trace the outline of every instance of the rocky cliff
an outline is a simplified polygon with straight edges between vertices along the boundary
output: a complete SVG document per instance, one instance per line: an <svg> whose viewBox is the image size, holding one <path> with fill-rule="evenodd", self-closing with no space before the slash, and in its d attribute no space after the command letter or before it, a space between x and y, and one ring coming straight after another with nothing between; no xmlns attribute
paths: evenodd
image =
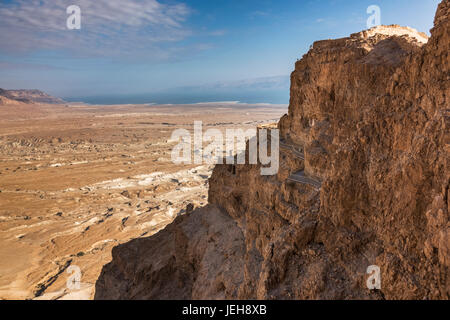
<svg viewBox="0 0 450 320"><path fill-rule="evenodd" d="M450 94L450 1L444 0L439 6L430 38L411 29L394 26L379 27L341 39L316 42L308 53L297 63L291 77L291 97L289 113L280 120L280 170L276 176L261 176L258 165L217 165L210 181L209 206L179 218L171 225L153 237L135 240L113 249L113 261L104 267L96 286L96 299L207 299L233 298L251 299L448 299L450 294L449 152L450 107L448 98ZM371 264L381 267L381 290L371 291L366 287L367 269Z"/></svg>

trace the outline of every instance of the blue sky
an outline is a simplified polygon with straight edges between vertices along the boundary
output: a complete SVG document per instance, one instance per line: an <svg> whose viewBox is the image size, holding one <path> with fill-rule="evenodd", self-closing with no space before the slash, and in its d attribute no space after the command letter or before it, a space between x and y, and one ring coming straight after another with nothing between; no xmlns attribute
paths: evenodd
<svg viewBox="0 0 450 320"><path fill-rule="evenodd" d="M344 37L366 28L367 7L374 4L381 7L381 23L406 25L429 33L439 0L369 0L306 0L191 0L187 1L165 0L10 0L0 2L0 87L9 89L18 88L37 88L62 97L78 98L95 97L92 101L99 102L110 96L109 103L116 99L124 103L127 97L134 97L134 102L156 102L173 98L173 103L194 102L203 94L208 100L245 100L245 96L252 96L251 101L285 103L289 99L288 77L297 59L301 57L315 40ZM81 30L66 30L66 7L77 4L81 9Z"/></svg>

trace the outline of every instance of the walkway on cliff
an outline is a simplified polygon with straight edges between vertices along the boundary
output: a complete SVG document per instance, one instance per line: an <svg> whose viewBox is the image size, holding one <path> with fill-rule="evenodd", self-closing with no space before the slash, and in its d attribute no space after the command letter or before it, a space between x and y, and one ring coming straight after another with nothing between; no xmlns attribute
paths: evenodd
<svg viewBox="0 0 450 320"><path fill-rule="evenodd" d="M280 141L280 148L283 149L291 151L292 153L302 160L306 160L305 159L303 151L300 150L304 149L300 146L295 145L293 144L289 144L282 141Z"/></svg>
<svg viewBox="0 0 450 320"><path fill-rule="evenodd" d="M321 183L318 179L306 176L303 170L290 175L287 179L287 182L290 182L304 184L311 186L317 189L321 189ZM303 146L290 143L286 143L285 141L280 141L280 148L282 149L291 151L295 156L304 161L305 159L303 148ZM286 169L290 169L287 167L282 165Z"/></svg>
<svg viewBox="0 0 450 320"><path fill-rule="evenodd" d="M286 181L291 182L305 184L312 186L317 189L320 189L322 184L318 179L316 179L309 177L305 175L304 171L300 171L300 172L295 173L288 177Z"/></svg>

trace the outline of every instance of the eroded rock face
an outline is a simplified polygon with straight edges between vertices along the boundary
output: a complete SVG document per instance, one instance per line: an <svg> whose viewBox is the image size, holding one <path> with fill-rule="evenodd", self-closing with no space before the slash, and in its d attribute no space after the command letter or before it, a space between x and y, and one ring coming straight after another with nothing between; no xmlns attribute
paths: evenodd
<svg viewBox="0 0 450 320"><path fill-rule="evenodd" d="M431 37L425 45L426 35L397 26L379 27L342 39L316 42L313 47L297 64L291 78L291 97L289 113L280 120L279 126L281 133L280 170L277 176L262 177L258 165L216 166L210 182L209 200L213 205L177 219L175 223L154 237L132 241L113 250L113 261L105 267L97 284L96 298L116 298L135 299L154 298L327 299L448 299L450 292L449 154L450 36L450 1L445 0L439 6ZM371 291L366 287L367 269L371 264L381 267L382 290Z"/></svg>

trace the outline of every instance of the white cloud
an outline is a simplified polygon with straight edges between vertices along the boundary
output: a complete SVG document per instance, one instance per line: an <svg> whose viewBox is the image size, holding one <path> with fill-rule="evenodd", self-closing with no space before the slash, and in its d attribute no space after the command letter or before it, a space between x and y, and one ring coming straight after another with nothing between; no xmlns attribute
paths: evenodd
<svg viewBox="0 0 450 320"><path fill-rule="evenodd" d="M251 13L250 12L250 17L254 18L255 17L266 17L270 15L270 12L266 11L255 11Z"/></svg>
<svg viewBox="0 0 450 320"><path fill-rule="evenodd" d="M231 88L262 89L271 89L278 88L289 87L290 81L290 76L272 76L270 77L264 77L247 79L236 81L220 82L213 85L217 88Z"/></svg>
<svg viewBox="0 0 450 320"><path fill-rule="evenodd" d="M274 76L254 78L247 79L234 81L224 81L209 83L205 85L193 87L191 86L181 88L188 89L198 89L207 90L205 89L214 90L216 89L221 90L230 90L237 89L244 90L242 89L249 90L276 89L280 89L289 88L290 84L290 75L284 75L282 76Z"/></svg>
<svg viewBox="0 0 450 320"><path fill-rule="evenodd" d="M227 34L227 30L214 30L216 31L212 31L207 34L210 36L216 36L218 37L223 36Z"/></svg>
<svg viewBox="0 0 450 320"><path fill-rule="evenodd" d="M183 25L192 10L184 4L163 4L155 0L17 0L10 4L0 3L0 33L1 51L13 53L34 51L42 49L71 50L70 52L80 54L84 56L97 56L106 55L111 56L141 53L150 56L154 54L160 55L163 50L160 44L182 40L188 36L191 32ZM66 12L66 8L71 4L78 5L81 9L81 30L67 30L66 21L69 16Z"/></svg>

